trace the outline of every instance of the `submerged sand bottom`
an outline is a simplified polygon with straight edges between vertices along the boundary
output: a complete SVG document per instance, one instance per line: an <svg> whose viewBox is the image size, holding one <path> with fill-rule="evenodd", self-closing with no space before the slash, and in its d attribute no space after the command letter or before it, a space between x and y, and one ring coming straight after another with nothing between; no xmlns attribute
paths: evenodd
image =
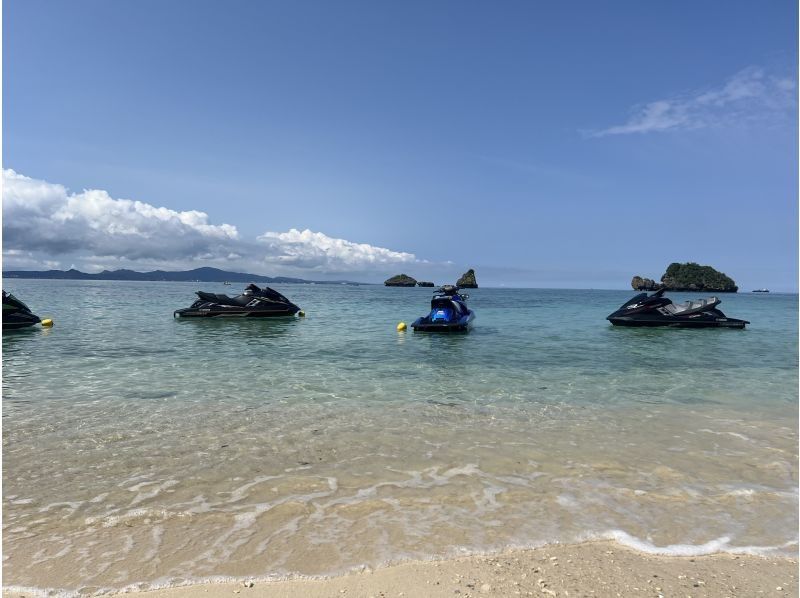
<svg viewBox="0 0 800 598"><path fill-rule="evenodd" d="M660 556L642 553L610 541L570 545L551 545L535 549L511 550L493 556L474 556L442 561L412 562L325 579L300 579L284 581L243 581L200 584L141 592L149 598L209 598L215 596L238 596L242 598L317 598L337 596L386 598L395 597L468 598L472 596L504 596L623 597L631 596L674 597L711 597L798 596L798 564L796 559L724 554L689 557ZM26 592L4 592L10 598L21 598Z"/></svg>
<svg viewBox="0 0 800 598"><path fill-rule="evenodd" d="M54 401L40 407L41 422L57 422L64 435L37 434L37 422L3 426L3 579L6 586L88 592L174 585L191 580L301 575L334 576L359 567L378 568L387 563L496 552L505 548L611 539L654 553L677 554L745 553L795 555L797 542L797 433L783 409L761 415L719 405L705 409L646 404L622 407L497 401L487 405L376 403L350 405L309 403L252 405L250 409L197 407L178 425L175 405L138 402L125 408L138 414L131 424L103 413L101 425L94 406L61 412Z"/></svg>

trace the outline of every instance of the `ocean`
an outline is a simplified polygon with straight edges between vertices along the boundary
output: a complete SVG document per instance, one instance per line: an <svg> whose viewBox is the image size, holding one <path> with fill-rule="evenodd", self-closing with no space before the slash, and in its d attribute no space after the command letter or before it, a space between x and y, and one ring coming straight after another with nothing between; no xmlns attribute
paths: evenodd
<svg viewBox="0 0 800 598"><path fill-rule="evenodd" d="M443 336L395 330L428 311L431 289L332 285L275 285L306 312L305 319L202 321L172 318L173 310L192 304L195 290L236 293L244 287L211 283L54 281L7 279L2 284L55 326L3 333L2 374L3 456L3 578L5 587L76 592L158 587L218 579L252 579L331 575L408 560L494 552L507 548L611 538L645 552L692 555L722 552L798 555L798 296L793 294L723 294L721 308L728 316L751 321L746 331L613 328L604 318L633 295L633 291L480 288L468 291L477 318L470 334ZM676 302L700 296L673 292Z"/></svg>

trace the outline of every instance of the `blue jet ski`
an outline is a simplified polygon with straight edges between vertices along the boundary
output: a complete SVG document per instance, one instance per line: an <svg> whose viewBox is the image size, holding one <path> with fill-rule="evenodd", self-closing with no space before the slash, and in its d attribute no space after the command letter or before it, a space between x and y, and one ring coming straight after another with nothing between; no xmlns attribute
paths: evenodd
<svg viewBox="0 0 800 598"><path fill-rule="evenodd" d="M452 285L444 285L434 293L431 303L431 312L426 316L418 318L411 325L415 331L428 332L467 332L475 318L474 312L467 307L466 302L468 295L459 293L459 287Z"/></svg>

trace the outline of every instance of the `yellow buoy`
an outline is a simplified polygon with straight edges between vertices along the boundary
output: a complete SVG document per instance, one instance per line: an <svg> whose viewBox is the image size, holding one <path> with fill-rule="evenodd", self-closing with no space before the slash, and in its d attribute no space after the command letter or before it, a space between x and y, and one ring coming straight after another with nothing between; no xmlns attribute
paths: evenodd
<svg viewBox="0 0 800 598"><path fill-rule="evenodd" d="M403 322L399 322L396 328L397 331L405 331L407 327L405 323Z"/></svg>
<svg viewBox="0 0 800 598"><path fill-rule="evenodd" d="M305 317L305 315L306 315L304 311L301 310L297 313L298 317Z"/></svg>
<svg viewBox="0 0 800 598"><path fill-rule="evenodd" d="M41 325L44 327L52 327L53 325L53 320L51 319L44 319L41 321Z"/></svg>

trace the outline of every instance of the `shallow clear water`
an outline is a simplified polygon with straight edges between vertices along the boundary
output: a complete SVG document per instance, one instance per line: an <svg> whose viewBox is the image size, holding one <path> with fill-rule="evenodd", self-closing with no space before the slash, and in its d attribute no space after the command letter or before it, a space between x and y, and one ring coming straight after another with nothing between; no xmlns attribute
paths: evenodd
<svg viewBox="0 0 800 598"><path fill-rule="evenodd" d="M3 573L6 586L91 589L174 583L220 576L324 575L401 560L611 536L643 550L680 554L726 551L797 553L797 461L798 331L796 295L725 295L721 307L727 315L752 321L746 330L615 329L603 319L634 292L480 288L469 292L477 323L469 335L443 336L396 332L395 325L426 313L431 290L364 286L276 285L307 312L306 319L205 321L173 320L172 310L191 304L194 289L234 293L241 287L218 284L5 280L3 284L56 326L3 334Z"/></svg>

